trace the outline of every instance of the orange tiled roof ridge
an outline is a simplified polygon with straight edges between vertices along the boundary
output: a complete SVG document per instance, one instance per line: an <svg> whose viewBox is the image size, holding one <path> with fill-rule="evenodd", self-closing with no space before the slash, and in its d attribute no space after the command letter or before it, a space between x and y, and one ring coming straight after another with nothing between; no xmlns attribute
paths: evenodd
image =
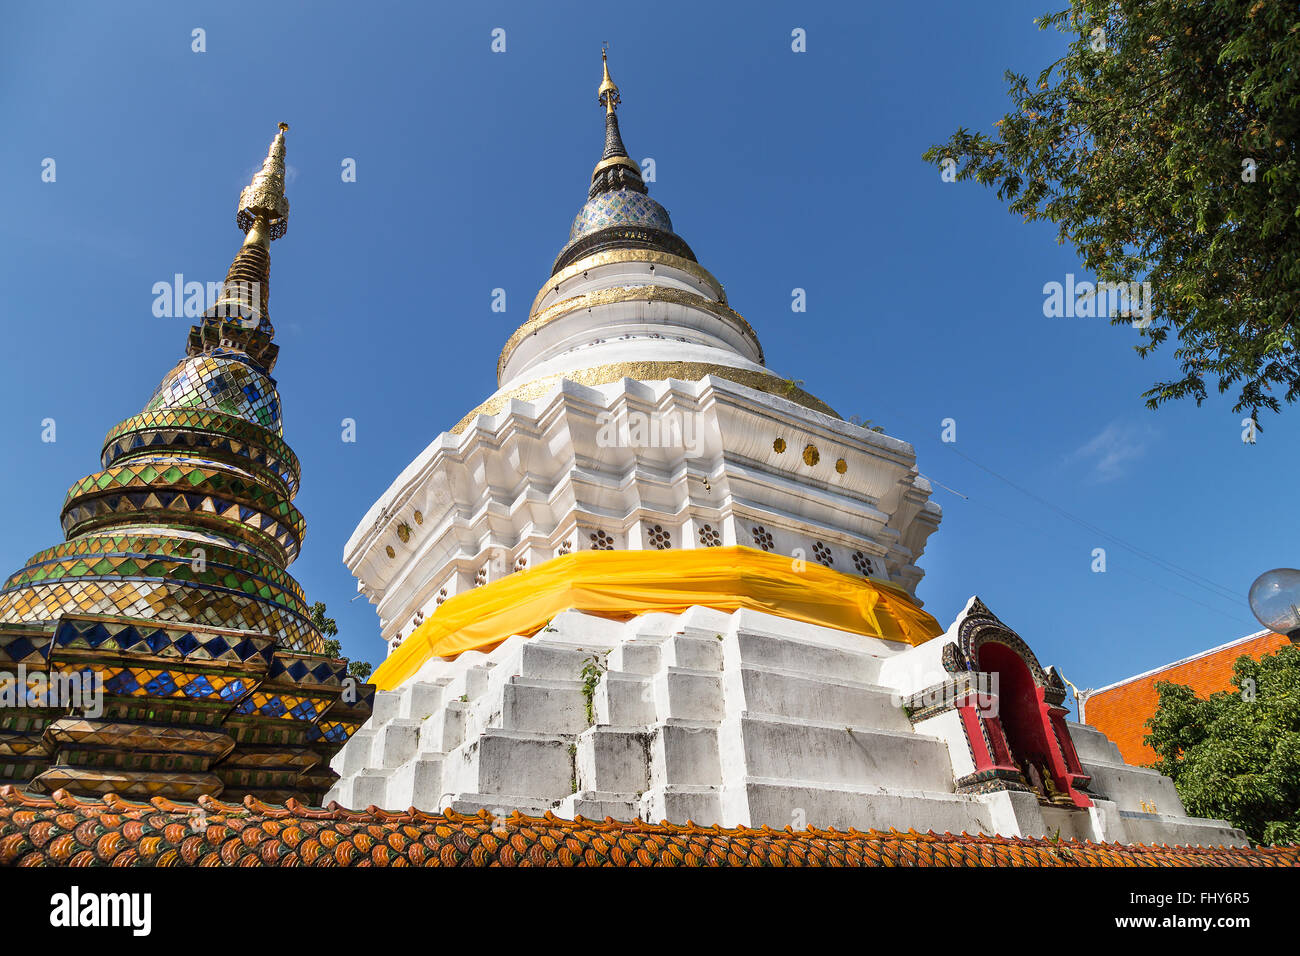
<svg viewBox="0 0 1300 956"><path fill-rule="evenodd" d="M292 800L283 805L265 804L249 796L239 805L204 797L193 805L156 798L147 803L130 802L110 793L102 800L77 798L62 790L49 797L0 786L0 866L819 866L1300 866L1300 847L1173 847L891 831L703 827L693 824L572 820L518 814L494 822L485 810L475 815L416 811L350 810L337 806L309 807Z"/></svg>

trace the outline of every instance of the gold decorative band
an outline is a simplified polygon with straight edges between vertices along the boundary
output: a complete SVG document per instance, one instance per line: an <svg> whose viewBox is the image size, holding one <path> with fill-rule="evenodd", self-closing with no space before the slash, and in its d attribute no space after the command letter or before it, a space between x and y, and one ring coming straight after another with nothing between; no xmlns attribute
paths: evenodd
<svg viewBox="0 0 1300 956"><path fill-rule="evenodd" d="M601 160L594 168L592 176L593 180L603 169L613 166L618 165L626 166L636 170L640 175L640 167L628 157L616 156Z"/></svg>
<svg viewBox="0 0 1300 956"><path fill-rule="evenodd" d="M696 381L710 375L767 393L777 395L802 406L836 418L841 418L829 405L794 384L772 373L708 363L684 362L635 362L609 364L549 375L525 383L504 393L494 395L471 411L449 430L451 434L461 434L479 414L493 415L504 409L511 400L530 401L543 397L563 379L587 386L596 386L618 381L625 377L640 381L661 381L669 379Z"/></svg>
<svg viewBox="0 0 1300 956"><path fill-rule="evenodd" d="M669 287L653 285L601 289L562 300L524 323L511 335L503 349L498 362L497 373L500 377L514 349L529 336L573 313L599 306L632 301L663 302L681 305L710 313L732 327L755 346L760 365L764 360L762 347L755 332L746 320L728 306L695 293Z"/></svg>
<svg viewBox="0 0 1300 956"><path fill-rule="evenodd" d="M644 249L614 249L595 253L577 261L550 277L537 294L529 310L530 317L538 313L541 301L550 292L576 276L605 265L629 262L644 262L653 265L661 265L687 273L711 288L720 302L727 303L725 288L710 272L692 260L663 251Z"/></svg>

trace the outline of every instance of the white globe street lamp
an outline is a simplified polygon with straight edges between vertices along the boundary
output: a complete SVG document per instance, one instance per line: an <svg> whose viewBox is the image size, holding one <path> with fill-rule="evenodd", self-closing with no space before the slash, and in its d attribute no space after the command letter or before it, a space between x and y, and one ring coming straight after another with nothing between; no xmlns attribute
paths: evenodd
<svg viewBox="0 0 1300 956"><path fill-rule="evenodd" d="M1261 574L1253 583L1249 592L1249 604L1254 615L1263 625L1276 633L1287 635L1294 641L1300 641L1300 570L1288 568L1277 568Z"/></svg>

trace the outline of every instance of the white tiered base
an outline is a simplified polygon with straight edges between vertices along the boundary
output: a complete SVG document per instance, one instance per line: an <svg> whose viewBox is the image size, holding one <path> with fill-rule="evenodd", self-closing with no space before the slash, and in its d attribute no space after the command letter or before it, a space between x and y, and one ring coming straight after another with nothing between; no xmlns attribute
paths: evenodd
<svg viewBox="0 0 1300 956"><path fill-rule="evenodd" d="M405 686L377 695L371 720L350 739L331 764L341 777L327 797L345 806L524 813L722 825L905 829L1153 843L1245 844L1245 836L1226 823L1188 818L1168 778L1124 764L1112 742L1088 726L1069 725L1081 760L1102 798L1089 811L1043 807L1031 794L1017 792L956 794L950 747L966 743L915 732L892 688L880 684L883 661L917 651L903 645L744 610L729 614L695 606L681 615L649 614L621 623L569 610L532 638L513 637L487 654L466 652L453 661L432 660ZM583 668L595 659L603 670L593 688L584 689ZM1154 803L1165 812L1144 812Z"/></svg>

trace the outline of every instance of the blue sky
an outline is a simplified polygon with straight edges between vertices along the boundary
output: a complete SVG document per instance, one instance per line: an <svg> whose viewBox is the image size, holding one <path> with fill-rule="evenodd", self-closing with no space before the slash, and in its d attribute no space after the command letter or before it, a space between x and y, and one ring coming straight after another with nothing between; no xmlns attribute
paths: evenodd
<svg viewBox="0 0 1300 956"><path fill-rule="evenodd" d="M288 121L290 231L272 250L271 317L277 328L286 437L304 463L305 554L292 568L311 599L327 601L350 656L381 660L377 619L341 562L342 545L371 503L426 444L494 390L495 357L545 279L581 203L604 137L595 95L603 40L624 99L619 118L630 154L657 161L651 193L762 338L769 365L848 415L868 417L913 445L946 515L924 558L920 599L946 625L974 592L1079 687L1098 686L1254 631L1244 594L1261 570L1295 564L1296 523L1284 476L1298 468L1297 411L1266 417L1258 444L1246 446L1228 400L1148 412L1138 395L1174 368L1171 352L1142 361L1131 350L1137 334L1096 319L1043 317L1043 284L1086 273L1049 227L1024 225L979 185L944 183L919 155L961 125L988 130L1005 109L1004 69L1036 71L1059 56L1060 39L1033 26L1043 2L945 3L928 4L789 4L701 5L283 3L159 4L9 3L0 44L0 171L4 184L0 266L5 338L0 360L4 574L60 538L57 517L67 486L92 471L106 430L139 409L183 351L189 320L152 315L155 281L220 281L242 237L233 224L237 193L258 167L278 121ZM808 313L791 313L792 288L806 289ZM340 442L342 418L356 419L358 442ZM957 443L940 442L942 419L956 419ZM57 420L57 442L41 442L41 419ZM491 312L491 291L507 290L507 312ZM806 30L807 53L791 52L793 29ZM1095 547L1106 547L1106 573L1091 571ZM491 52L492 29L506 30L506 52ZM357 182L342 182L341 162L356 159ZM191 51L193 29L206 30L206 53ZM57 181L41 182L44 158L56 160Z"/></svg>

